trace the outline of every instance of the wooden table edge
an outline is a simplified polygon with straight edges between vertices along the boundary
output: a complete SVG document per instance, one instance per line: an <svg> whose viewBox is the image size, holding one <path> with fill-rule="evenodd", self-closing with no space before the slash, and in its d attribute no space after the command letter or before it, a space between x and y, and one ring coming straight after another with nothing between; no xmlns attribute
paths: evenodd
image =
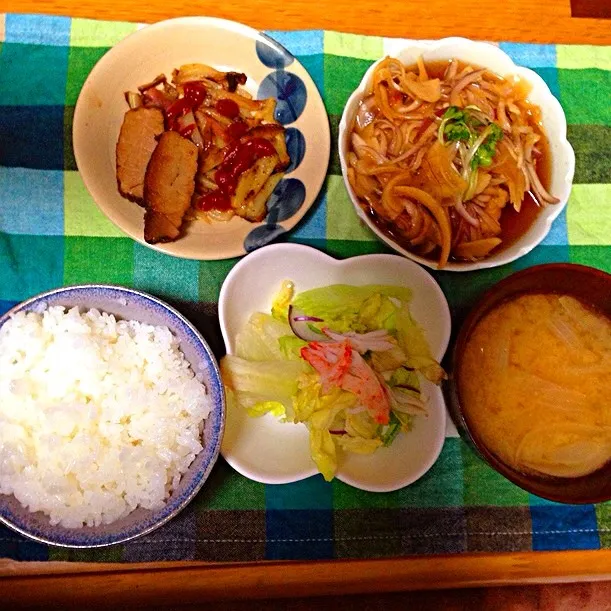
<svg viewBox="0 0 611 611"><path fill-rule="evenodd" d="M417 556L371 560L275 561L243 563L167 562L132 564L69 563L63 562L26 563L6 560L0 561L0 576L3 603L36 605L41 604L69 605L73 603L88 606L137 603L141 605L170 603L179 599L182 605L207 600L316 596L524 584L611 580L611 550L588 550L584 551L563 551L453 554L422 557Z"/></svg>
<svg viewBox="0 0 611 611"><path fill-rule="evenodd" d="M459 35L478 40L501 40L530 43L611 45L611 30L608 19L571 16L571 0L511 0L497 4L492 12L476 0L465 0L457 12L450 0L418 0L412 3L393 0L382 8L373 8L365 1L344 0L324 1L322 5L305 0L286 0L282 4L271 0L259 0L255 3L243 2L208 4L204 7L187 0L176 0L171 3L155 0L144 3L127 3L122 0L80 0L77 4L59 0L6 0L5 13L44 14L90 19L152 23L175 17L198 15L234 20L262 30L327 30L374 36L382 36L419 39L433 39Z"/></svg>

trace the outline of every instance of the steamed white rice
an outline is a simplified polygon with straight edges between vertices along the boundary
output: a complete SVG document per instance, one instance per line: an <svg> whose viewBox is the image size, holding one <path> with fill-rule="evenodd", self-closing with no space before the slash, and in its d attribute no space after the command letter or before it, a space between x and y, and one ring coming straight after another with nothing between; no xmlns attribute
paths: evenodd
<svg viewBox="0 0 611 611"><path fill-rule="evenodd" d="M49 515L51 523L73 528L110 523L126 515L138 507L156 509L162 506L202 447L200 434L211 407L205 386L196 379L169 328L116 319L111 315L94 310L81 314L77 308L51 307L43 313L18 313L0 328L0 494L12 494L31 511L42 511Z"/></svg>

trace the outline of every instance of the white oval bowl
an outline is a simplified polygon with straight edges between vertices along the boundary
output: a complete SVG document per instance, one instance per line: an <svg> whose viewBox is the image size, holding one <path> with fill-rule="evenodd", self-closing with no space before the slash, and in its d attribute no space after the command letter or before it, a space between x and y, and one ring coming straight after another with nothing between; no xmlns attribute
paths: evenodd
<svg viewBox="0 0 611 611"><path fill-rule="evenodd" d="M528 230L512 244L485 258L474 262L450 262L444 267L444 271L469 271L503 265L524 256L540 243L548 233L554 220L558 217L567 203L570 193L574 174L575 158L574 152L566 137L567 127L565 115L560 103L553 95L544 80L535 71L516 65L508 55L498 47L489 43L472 41L464 38L452 37L434 41L412 41L392 55L406 65L413 65L421 55L425 62L443 60L454 58L486 68L504 77L515 75L528 82L532 88L528 96L529 101L541 108L542 123L549 142L551 162L550 192L559 198L560 202L540 210L535 220ZM347 162L349 133L360 101L364 96L376 67L383 59L382 57L368 69L358 87L348 99L340 121L338 142L340 162L345 185L358 216L382 241L399 253L425 266L436 269L437 265L435 261L410 252L398 244L378 228L363 211L347 178Z"/></svg>
<svg viewBox="0 0 611 611"><path fill-rule="evenodd" d="M427 271L405 258L395 255L364 255L342 260L337 260L311 247L289 243L266 246L248 255L233 268L222 285L219 300L219 319L227 354L235 354L235 337L254 311L269 312L273 298L284 279L293 281L297 292L337 283L358 285L373 284L391 284L411 288L413 296L410 307L413 317L423 328L434 357L441 361L449 342L451 327L449 307L441 289ZM308 429L303 424L283 423L269 414L259 418L249 417L245 411L228 406L221 453L231 466L246 477L267 484L280 484L298 481L319 473L310 456ZM423 390L427 395L428 417L415 418L413 430L408 434L400 434L389 448L380 448L374 454L366 456L344 453L340 455L336 478L364 491L385 492L399 489L414 482L428 471L439 455L445 439L446 409L442 393L439 387L423 380Z"/></svg>
<svg viewBox="0 0 611 611"><path fill-rule="evenodd" d="M302 64L274 41L257 30L233 21L207 17L184 17L162 21L142 28L126 37L108 51L96 64L85 81L76 104L73 125L73 146L78 169L85 185L98 207L119 229L138 242L155 250L177 257L201 260L216 260L240 256L246 253L245 241L256 228L264 229L262 238L250 241L256 244L268 242L296 225L315 201L325 178L330 151L330 129L323 101L314 82ZM299 165L284 178L297 179L305 187L305 198L300 207L288 217L275 222L271 219L258 223L251 223L237 216L226 222L193 221L178 240L163 244L149 244L143 239L144 209L122 197L117 188L115 149L124 115L129 108L124 97L124 91L136 91L138 87L162 73L169 77L174 69L184 64L196 62L210 65L220 70L244 72L248 78L245 88L255 97L262 81L275 72L259 59L256 48L257 43L284 53L291 59L285 71L301 79L307 95L304 109L294 122L284 127L300 130L305 144L305 152Z"/></svg>

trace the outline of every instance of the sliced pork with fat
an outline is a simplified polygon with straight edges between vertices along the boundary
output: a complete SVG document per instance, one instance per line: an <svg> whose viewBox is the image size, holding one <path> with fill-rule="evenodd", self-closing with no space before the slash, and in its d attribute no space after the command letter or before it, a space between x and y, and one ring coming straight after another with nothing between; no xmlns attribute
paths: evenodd
<svg viewBox="0 0 611 611"><path fill-rule="evenodd" d="M117 183L120 193L125 197L140 204L143 203L144 180L147 167L152 154L157 145L157 139L164 131L164 117L161 109L140 107L126 112L124 118L116 148Z"/></svg>
<svg viewBox="0 0 611 611"><path fill-rule="evenodd" d="M198 150L195 144L173 131L167 131L162 134L149 162L144 179L144 202L146 207L144 236L147 243L167 242L175 239L179 236L185 213L189 209L195 188L195 179L198 163Z"/></svg>

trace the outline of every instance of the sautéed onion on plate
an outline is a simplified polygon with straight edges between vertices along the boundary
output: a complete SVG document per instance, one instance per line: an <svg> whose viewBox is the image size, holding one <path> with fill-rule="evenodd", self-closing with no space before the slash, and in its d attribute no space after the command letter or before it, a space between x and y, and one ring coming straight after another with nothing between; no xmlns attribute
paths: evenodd
<svg viewBox="0 0 611 611"><path fill-rule="evenodd" d="M381 229L409 250L419 255L437 259L440 269L450 260L476 260L484 257L511 237L505 234L504 217L511 207L518 214L529 197L540 207L559 202L544 186L547 143L540 121L540 109L526 101L527 92L523 83L456 60L425 63L420 57L416 67L406 67L398 59L387 57L376 66L367 94L360 103L350 135L348 162L348 179L361 205Z"/></svg>

